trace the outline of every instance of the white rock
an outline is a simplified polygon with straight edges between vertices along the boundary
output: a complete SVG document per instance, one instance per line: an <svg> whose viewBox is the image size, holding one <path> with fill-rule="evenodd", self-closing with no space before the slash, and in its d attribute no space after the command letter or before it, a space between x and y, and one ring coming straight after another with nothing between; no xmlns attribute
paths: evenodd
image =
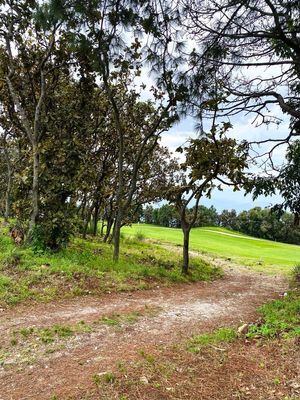
<svg viewBox="0 0 300 400"><path fill-rule="evenodd" d="M146 376L142 376L140 379L140 382L144 384L148 384L149 382Z"/></svg>
<svg viewBox="0 0 300 400"><path fill-rule="evenodd" d="M248 328L249 326L248 324L244 324L242 325L238 328L238 332L240 335L244 334L248 332Z"/></svg>

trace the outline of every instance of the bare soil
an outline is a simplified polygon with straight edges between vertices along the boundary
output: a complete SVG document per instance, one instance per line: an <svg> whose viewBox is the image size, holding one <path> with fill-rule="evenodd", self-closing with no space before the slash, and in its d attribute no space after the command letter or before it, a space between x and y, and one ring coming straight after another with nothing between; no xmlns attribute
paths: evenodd
<svg viewBox="0 0 300 400"><path fill-rule="evenodd" d="M238 399L283 399L287 396L297 395L297 376L300 372L299 358L299 344L293 342L286 348L272 343L259 348L256 342L249 343L242 338L232 346L220 349L211 348L202 354L190 354L184 348L184 344L192 335L210 331L222 326L236 326L257 319L257 307L269 299L278 297L286 290L287 284L283 278L253 272L241 267L227 268L224 279L210 283L181 284L170 287L158 287L153 290L107 294L100 297L84 297L50 303L16 307L0 311L0 358L2 362L0 369L0 400L51 399ZM35 336L19 334L25 328L42 328L58 326L73 326L81 321L92 327L91 331L79 332L69 337L57 337L53 342L45 343ZM122 317L119 324L110 326L102 322L104 316L112 319L117 315ZM125 317L134 312L139 316L133 322ZM114 374L112 379L107 378L107 372ZM284 370L285 378L280 377Z"/></svg>

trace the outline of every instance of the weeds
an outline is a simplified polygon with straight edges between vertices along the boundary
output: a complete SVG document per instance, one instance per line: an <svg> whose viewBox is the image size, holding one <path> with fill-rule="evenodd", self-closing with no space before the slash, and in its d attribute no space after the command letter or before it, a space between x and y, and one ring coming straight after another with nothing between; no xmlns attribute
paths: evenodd
<svg viewBox="0 0 300 400"><path fill-rule="evenodd" d="M85 321L81 321L76 324L71 326L59 325L55 325L51 327L41 328L32 328L34 327L27 328L23 328L13 331L13 337L11 341L14 341L16 345L18 343L17 338L20 337L26 339L33 338L45 344L51 343L59 339L66 339L78 333L92 332L92 327L84 322Z"/></svg>
<svg viewBox="0 0 300 400"><path fill-rule="evenodd" d="M221 328L209 334L196 335L189 340L187 344L187 350L194 353L198 353L203 349L209 346L215 346L220 344L233 342L237 338L237 334L235 330L231 328Z"/></svg>
<svg viewBox="0 0 300 400"><path fill-rule="evenodd" d="M294 287L300 288L300 264L298 264L293 268L292 273L292 283Z"/></svg>
<svg viewBox="0 0 300 400"><path fill-rule="evenodd" d="M150 307L145 306L144 310L138 311L133 311L129 313L121 314L117 314L115 313L107 316L103 316L100 320L100 322L106 325L111 326L119 327L123 324L132 324L137 322L141 317L146 316L152 317L156 315L159 311L161 309L158 307Z"/></svg>
<svg viewBox="0 0 300 400"><path fill-rule="evenodd" d="M168 285L174 282L182 282L217 279L222 276L222 272L219 268L215 268L198 258L191 258L191 272L189 276L182 276L181 271L181 263L178 254L165 249L158 245L147 243L139 233L133 238L122 238L122 254L118 265L112 262L112 249L110 245L101 242L99 238L90 238L86 240L74 238L67 248L55 253L47 252L34 252L32 248L21 247L17 248L2 226L0 232L0 303L12 305L31 300L40 301L47 301L60 297L79 296L89 294L100 294L104 292L135 290L147 289L158 285Z"/></svg>
<svg viewBox="0 0 300 400"><path fill-rule="evenodd" d="M273 338L279 336L289 337L300 336L300 291L298 290L288 293L288 295L281 299L273 301L263 306L259 310L262 316L262 321L250 326L247 336L250 337L258 337Z"/></svg>
<svg viewBox="0 0 300 400"><path fill-rule="evenodd" d="M93 377L94 383L99 387L100 385L101 387L103 383L106 384L113 384L116 380L116 376L111 372L104 372L106 373L95 374Z"/></svg>
<svg viewBox="0 0 300 400"><path fill-rule="evenodd" d="M144 239L146 239L144 234L140 231L138 231L134 234L136 235L134 236L137 241L142 242L146 240Z"/></svg>

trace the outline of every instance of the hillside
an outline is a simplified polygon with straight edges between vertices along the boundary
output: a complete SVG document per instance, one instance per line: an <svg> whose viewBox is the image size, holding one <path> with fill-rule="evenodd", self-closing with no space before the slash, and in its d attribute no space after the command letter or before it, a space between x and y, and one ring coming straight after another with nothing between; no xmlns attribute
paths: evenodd
<svg viewBox="0 0 300 400"><path fill-rule="evenodd" d="M287 272L294 266L300 262L300 247L296 245L292 245L254 238L240 233L217 227L204 227L202 228L196 228L192 229L190 239L190 250L198 251L224 258L229 258L233 261L259 269L271 269L276 271ZM148 239L152 239L177 245L182 245L182 233L181 229L171 228L167 228L159 226L142 224L135 224L131 227L123 227L123 233L127 235L143 235Z"/></svg>

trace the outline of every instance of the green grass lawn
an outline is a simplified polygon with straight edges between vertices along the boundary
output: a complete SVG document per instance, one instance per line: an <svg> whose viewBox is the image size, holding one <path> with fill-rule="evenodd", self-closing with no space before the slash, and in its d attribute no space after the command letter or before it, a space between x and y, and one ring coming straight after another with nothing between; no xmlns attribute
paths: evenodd
<svg viewBox="0 0 300 400"><path fill-rule="evenodd" d="M300 264L300 246L281 243L265 240L253 240L248 236L237 232L233 232L222 228L212 227L204 227L202 228L196 228L192 229L190 237L190 250L194 250L211 254L212 255L224 258L229 258L235 262L254 267L259 270L267 270L277 272L289 272L296 264ZM127 235L134 235L139 234L143 235L147 238L178 245L182 245L182 229L168 228L153 225L141 224L135 224L131 227L123 227L122 232ZM214 230L220 232L239 235L244 237L235 237L209 231Z"/></svg>

